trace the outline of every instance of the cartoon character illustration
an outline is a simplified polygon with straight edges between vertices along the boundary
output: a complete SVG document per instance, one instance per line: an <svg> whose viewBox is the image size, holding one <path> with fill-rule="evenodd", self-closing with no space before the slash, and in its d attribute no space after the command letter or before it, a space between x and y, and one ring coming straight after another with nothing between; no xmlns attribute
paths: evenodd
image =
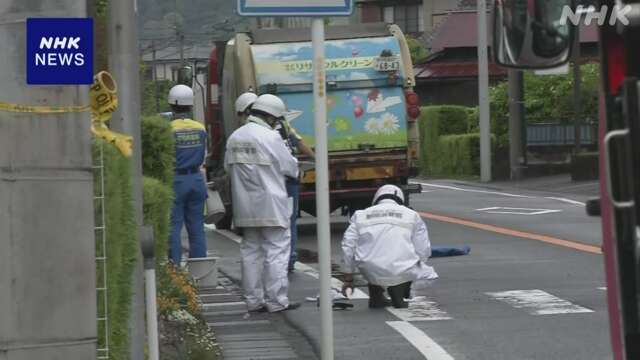
<svg viewBox="0 0 640 360"><path fill-rule="evenodd" d="M383 94L377 89L374 89L369 92L368 96L367 109L367 113L378 113L382 112L387 111L387 108L403 103L399 96L395 96L384 98Z"/></svg>

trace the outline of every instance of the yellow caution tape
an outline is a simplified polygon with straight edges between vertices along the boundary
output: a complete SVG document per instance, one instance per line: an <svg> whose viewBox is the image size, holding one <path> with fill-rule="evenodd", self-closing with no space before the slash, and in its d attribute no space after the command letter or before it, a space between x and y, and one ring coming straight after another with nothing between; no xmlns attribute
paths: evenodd
<svg viewBox="0 0 640 360"><path fill-rule="evenodd" d="M92 123L91 130L94 135L116 146L125 157L130 157L132 153L133 138L127 135L111 131L105 124L111 117L118 105L117 88L116 82L107 71L102 71L94 76L94 82L90 89L89 93Z"/></svg>
<svg viewBox="0 0 640 360"><path fill-rule="evenodd" d="M0 102L0 111L12 112L21 113L70 113L85 112L90 110L90 106L38 106L15 104L10 103Z"/></svg>
<svg viewBox="0 0 640 360"><path fill-rule="evenodd" d="M113 113L118 107L117 86L115 81L107 71L102 71L94 76L94 82L89 91L90 106L36 106L15 104L0 102L0 111L23 113L73 113L90 111L92 123L91 130L95 136L115 145L125 157L130 157L132 153L133 138L127 135L111 131L105 124L111 117Z"/></svg>
<svg viewBox="0 0 640 360"><path fill-rule="evenodd" d="M130 136L112 131L102 123L93 122L91 129L94 135L99 138L103 139L108 142L116 146L122 154L126 157L130 157L132 153L133 138Z"/></svg>
<svg viewBox="0 0 640 360"><path fill-rule="evenodd" d="M93 114L95 113L94 117L103 121L109 121L111 114L118 108L117 86L115 81L109 73L105 71L102 71L94 76L94 82L89 91L90 105Z"/></svg>

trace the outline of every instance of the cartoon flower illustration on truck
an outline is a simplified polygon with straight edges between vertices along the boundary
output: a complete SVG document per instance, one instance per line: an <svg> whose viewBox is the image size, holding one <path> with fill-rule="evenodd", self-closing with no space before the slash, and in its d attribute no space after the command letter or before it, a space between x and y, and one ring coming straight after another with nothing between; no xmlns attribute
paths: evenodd
<svg viewBox="0 0 640 360"><path fill-rule="evenodd" d="M394 114L388 112L383 114L380 120L380 132L384 134L390 135L396 133L400 129L399 120Z"/></svg>
<svg viewBox="0 0 640 360"><path fill-rule="evenodd" d="M370 134L379 135L377 134L390 135L395 134L400 128L399 120L397 116L391 113L387 112L382 115L382 118L370 118L366 121L365 126L365 131Z"/></svg>
<svg viewBox="0 0 640 360"><path fill-rule="evenodd" d="M366 132L370 134L379 134L381 130L380 121L378 118L369 118L366 122L364 127Z"/></svg>

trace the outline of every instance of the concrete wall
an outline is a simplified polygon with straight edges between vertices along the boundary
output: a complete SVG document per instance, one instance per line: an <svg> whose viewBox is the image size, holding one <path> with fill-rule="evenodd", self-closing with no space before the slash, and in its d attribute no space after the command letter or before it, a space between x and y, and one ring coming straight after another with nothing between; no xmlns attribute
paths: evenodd
<svg viewBox="0 0 640 360"><path fill-rule="evenodd" d="M0 360L54 359L83 360L96 358L96 303L93 187L90 122L88 113L45 114L0 112ZM25 72L26 17L86 17L85 3L74 0L2 0L0 4L0 41L4 49L0 53L0 99L5 102L32 105L88 105L88 86L27 86Z"/></svg>

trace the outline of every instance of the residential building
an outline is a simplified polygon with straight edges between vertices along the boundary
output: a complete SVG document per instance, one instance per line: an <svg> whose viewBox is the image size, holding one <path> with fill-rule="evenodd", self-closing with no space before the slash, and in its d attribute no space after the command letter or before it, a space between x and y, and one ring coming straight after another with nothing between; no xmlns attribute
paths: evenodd
<svg viewBox="0 0 640 360"><path fill-rule="evenodd" d="M438 26L446 17L451 12L466 8L471 6L475 6L475 2L468 4L471 0L391 0L356 0L356 10L359 22L384 22L397 24L403 31L416 37L423 36L427 42Z"/></svg>

